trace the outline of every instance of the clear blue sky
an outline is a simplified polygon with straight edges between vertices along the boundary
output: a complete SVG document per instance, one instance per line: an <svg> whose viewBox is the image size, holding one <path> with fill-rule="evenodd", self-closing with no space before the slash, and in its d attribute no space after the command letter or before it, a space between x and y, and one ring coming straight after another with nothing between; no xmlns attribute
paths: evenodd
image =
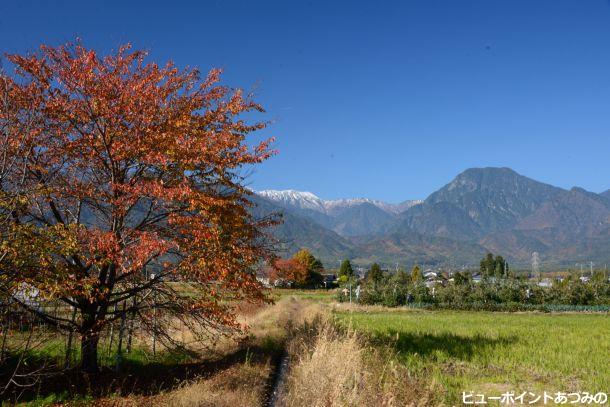
<svg viewBox="0 0 610 407"><path fill-rule="evenodd" d="M35 49L41 43L56 45L80 37L86 45L105 51L127 42L150 50L151 58L161 62L171 59L181 66L224 67L226 84L253 90L268 111L266 118L274 121L267 134L278 136L279 155L255 170L248 180L254 189L307 189L324 198L369 197L395 202L411 198L424 198L470 166L508 166L525 175L563 187L578 185L596 192L610 188L610 3L606 0L547 0L344 1L135 1L119 1L4 1L0 3L0 49L9 53Z"/></svg>

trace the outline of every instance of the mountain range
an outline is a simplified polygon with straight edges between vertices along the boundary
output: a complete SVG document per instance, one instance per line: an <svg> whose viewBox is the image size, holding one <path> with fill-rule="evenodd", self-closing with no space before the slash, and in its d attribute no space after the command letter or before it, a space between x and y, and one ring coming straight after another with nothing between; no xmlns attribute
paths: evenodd
<svg viewBox="0 0 610 407"><path fill-rule="evenodd" d="M280 253L288 255L302 247L307 247L323 260L334 265L343 258L350 258L357 264L366 265L374 261L387 265L423 263L453 265L474 265L488 251L501 254L516 266L528 267L533 252L538 252L543 264L549 267L568 266L581 262L592 261L601 264L610 261L610 190L597 194L577 187L567 190L530 179L508 168L490 168L469 168L424 200L409 200L396 204L361 198L357 199L323 200L312 193L292 190L279 191L269 190L256 192L254 196L257 217L272 213L282 213L284 222L272 231L280 243Z"/></svg>
<svg viewBox="0 0 610 407"><path fill-rule="evenodd" d="M307 218L345 237L357 236L378 233L394 221L395 217L412 206L422 203L422 201L414 200L405 201L398 204L391 204L380 201L361 198L357 199L323 200L310 192L303 192L292 190L279 191L273 190L258 191L258 195L272 202L293 214Z"/></svg>

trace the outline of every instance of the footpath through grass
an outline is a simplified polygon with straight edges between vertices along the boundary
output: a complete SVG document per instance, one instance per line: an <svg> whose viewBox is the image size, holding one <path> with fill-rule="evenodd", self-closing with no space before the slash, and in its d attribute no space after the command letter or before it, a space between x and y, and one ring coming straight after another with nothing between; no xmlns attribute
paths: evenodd
<svg viewBox="0 0 610 407"><path fill-rule="evenodd" d="M384 312L377 308L367 312L366 308L357 308L351 311L340 311L336 313L339 322L371 337L374 344L392 346L398 360L417 376L428 380L437 391L444 392L446 401L455 402L461 398L462 391L482 392L488 396L499 395L505 391L557 392L582 391L593 393L601 391L608 392L610 383L610 317L606 314L573 314L503 313L448 311L396 311Z"/></svg>

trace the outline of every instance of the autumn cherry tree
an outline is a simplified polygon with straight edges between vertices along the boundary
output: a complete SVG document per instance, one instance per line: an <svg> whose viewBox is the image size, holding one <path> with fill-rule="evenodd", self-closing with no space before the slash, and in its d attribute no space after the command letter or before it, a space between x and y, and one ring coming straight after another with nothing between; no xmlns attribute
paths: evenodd
<svg viewBox="0 0 610 407"><path fill-rule="evenodd" d="M249 211L248 191L239 175L241 167L259 163L271 156L270 140L254 143L246 139L251 133L264 128L265 123L244 121L242 113L262 112L262 108L242 92L219 85L220 72L214 69L203 79L197 70L180 70L171 64L160 66L146 61L146 53L125 47L105 57L79 44L56 47L42 47L36 54L7 56L15 69L15 75L3 75L5 103L0 105L4 139L14 160L2 168L2 196L13 199L2 213L12 237L4 237L0 277L5 296L25 287L36 288L39 301L60 301L70 312L48 313L21 296L14 296L19 306L59 329L77 332L81 337L81 368L86 371L97 371L97 345L104 325L130 316L160 339L171 343L170 329L178 320L202 335L228 332L238 326L230 305L240 300L261 301L265 299L253 270L262 261L271 259L264 228L274 221L253 219ZM197 287L198 295L182 295L169 281L185 281Z"/></svg>
<svg viewBox="0 0 610 407"><path fill-rule="evenodd" d="M270 268L269 279L274 282L280 281L291 284L302 285L306 283L308 276L308 267L295 259L277 259Z"/></svg>

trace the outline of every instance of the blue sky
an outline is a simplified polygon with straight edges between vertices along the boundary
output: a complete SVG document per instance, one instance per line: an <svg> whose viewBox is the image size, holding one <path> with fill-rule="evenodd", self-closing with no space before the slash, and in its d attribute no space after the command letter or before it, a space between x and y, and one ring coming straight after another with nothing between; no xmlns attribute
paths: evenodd
<svg viewBox="0 0 610 407"><path fill-rule="evenodd" d="M17 1L0 3L0 49L4 52L23 52L37 48L40 43L56 45L80 37L86 45L106 52L126 42L150 50L151 59L161 62L171 59L181 66L224 67L226 84L251 90L269 112L263 118L274 121L265 134L276 136L280 154L254 170L247 180L254 189L306 189L324 198L365 197L395 201L425 197L468 167L507 166L535 179L568 188L575 185L597 192L610 188L610 2L606 0L475 0L366 1L171 1Z"/></svg>

